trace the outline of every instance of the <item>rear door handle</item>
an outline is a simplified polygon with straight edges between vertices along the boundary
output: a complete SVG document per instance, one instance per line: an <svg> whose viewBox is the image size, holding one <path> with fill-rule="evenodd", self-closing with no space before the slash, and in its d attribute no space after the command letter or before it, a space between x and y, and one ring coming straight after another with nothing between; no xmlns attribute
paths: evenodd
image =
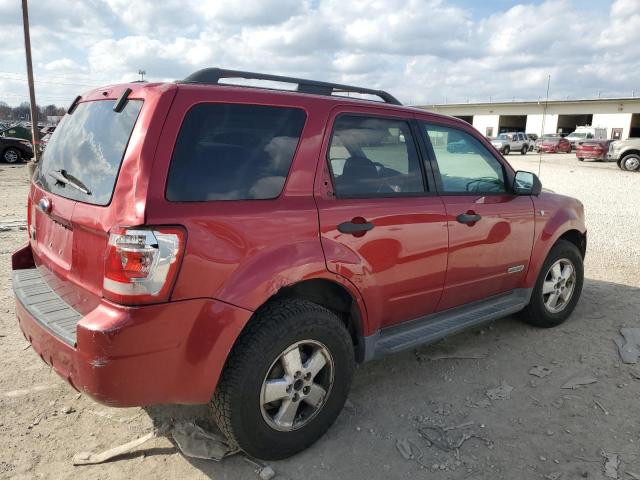
<svg viewBox="0 0 640 480"><path fill-rule="evenodd" d="M473 213L464 213L457 216L457 221L460 223L468 224L477 222L478 221L482 218L481 215L480 215Z"/></svg>
<svg viewBox="0 0 640 480"><path fill-rule="evenodd" d="M363 220L359 222L358 221L354 222L354 218L352 221L344 222L337 226L338 231L345 234L353 234L364 233L373 229L374 225L371 223Z"/></svg>

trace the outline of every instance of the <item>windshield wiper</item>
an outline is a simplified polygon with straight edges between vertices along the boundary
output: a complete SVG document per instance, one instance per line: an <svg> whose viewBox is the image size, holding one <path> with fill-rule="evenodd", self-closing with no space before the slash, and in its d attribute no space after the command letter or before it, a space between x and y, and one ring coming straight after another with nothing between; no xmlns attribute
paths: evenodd
<svg viewBox="0 0 640 480"><path fill-rule="evenodd" d="M68 173L63 169L59 169L61 170L49 171L48 175L55 179L56 181L65 185L68 185L86 194L87 195L91 195L91 191L86 187L86 185L76 178Z"/></svg>

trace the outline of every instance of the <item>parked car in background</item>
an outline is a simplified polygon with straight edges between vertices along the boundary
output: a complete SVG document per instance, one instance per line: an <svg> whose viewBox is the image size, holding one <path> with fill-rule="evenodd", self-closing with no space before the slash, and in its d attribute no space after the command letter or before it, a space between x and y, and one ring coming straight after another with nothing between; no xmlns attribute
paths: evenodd
<svg viewBox="0 0 640 480"><path fill-rule="evenodd" d="M617 162L618 166L623 170L632 171L640 171L640 138L630 138L626 140L619 140L611 142L607 156L607 159Z"/></svg>
<svg viewBox="0 0 640 480"><path fill-rule="evenodd" d="M0 159L5 162L11 164L30 159L33 157L33 150L31 142L20 138L8 137L0 136Z"/></svg>
<svg viewBox="0 0 640 480"><path fill-rule="evenodd" d="M555 138L559 136L558 134L547 133L536 139L534 147L537 153L540 149L542 142L546 139Z"/></svg>
<svg viewBox="0 0 640 480"><path fill-rule="evenodd" d="M605 128L586 126L578 126L575 131L566 136L566 139L570 141L572 149L575 150L580 142L588 140L607 140L607 133Z"/></svg>
<svg viewBox="0 0 640 480"><path fill-rule="evenodd" d="M526 136L528 137L529 143L529 151L533 151L535 149L536 143L538 139L539 138L537 134L529 133L527 133Z"/></svg>
<svg viewBox="0 0 640 480"><path fill-rule="evenodd" d="M508 155L512 151L518 151L522 154L526 154L529 150L529 144L530 142L527 136L524 132L512 132L508 133L501 133L495 139L491 141L491 144L504 155Z"/></svg>
<svg viewBox="0 0 640 480"><path fill-rule="evenodd" d="M408 350L519 311L526 322L544 328L559 326L571 315L581 295L587 237L583 205L579 200L544 190L536 174L515 170L470 124L455 118L405 107L387 92L302 79L206 68L177 83L127 83L91 90L76 99L52 136L31 183L26 210L28 241L13 254L11 264L19 327L35 353L76 390L113 407L174 403L187 404L210 403L210 414L232 445L259 459L280 459L299 452L321 437L337 418L347 399L356 363ZM283 83L294 91L224 85L224 79L237 77ZM374 95L386 103L344 97L345 92ZM396 387L397 378L378 379Z"/></svg>
<svg viewBox="0 0 640 480"><path fill-rule="evenodd" d="M540 151L547 153L569 153L572 151L570 142L566 138L560 137L550 137L544 138L540 146Z"/></svg>
<svg viewBox="0 0 640 480"><path fill-rule="evenodd" d="M602 161L606 159L609 150L609 146L612 140L587 140L578 143L576 150L576 156L579 161L583 161L587 159L598 161Z"/></svg>

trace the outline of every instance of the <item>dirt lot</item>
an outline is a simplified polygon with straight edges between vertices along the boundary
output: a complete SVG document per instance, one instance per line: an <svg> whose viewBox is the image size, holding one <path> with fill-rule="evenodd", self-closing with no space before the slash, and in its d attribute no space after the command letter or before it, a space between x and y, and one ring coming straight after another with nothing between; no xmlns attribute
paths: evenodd
<svg viewBox="0 0 640 480"><path fill-rule="evenodd" d="M620 454L619 479L640 479L640 378L640 368L621 364L613 340L622 326L640 326L640 214L640 174L620 171L614 164L578 163L573 155L547 155L542 158L541 178L545 187L580 198L585 203L589 233L585 288L576 312L561 328L539 331L509 317L480 330L470 331L435 344L358 367L349 403L333 427L316 445L296 457L271 464L279 478L302 479L346 478L521 479L603 478L604 452ZM108 409L78 394L46 367L25 342L14 319L14 304L10 284L10 254L27 236L16 226L0 234L0 478L249 478L257 478L253 468L239 454L220 463L185 459L165 437L153 440L134 453L100 466L73 467L71 459L78 451L99 451L139 437L151 429L152 417L196 418L206 426L206 410L201 407L172 407ZM26 167L0 165L0 224L25 220ZM509 155L509 160L520 169L538 171L538 155ZM595 377L597 382L572 390L559 388L575 375ZM395 444L407 440L416 445L414 459L404 459ZM489 399L487 391L501 385L514 388L505 399ZM458 450L446 451L438 434L445 432L453 444L469 437ZM528 373L533 366L547 366L551 375L540 378ZM419 433L436 438L431 447ZM450 430L427 429L433 424Z"/></svg>

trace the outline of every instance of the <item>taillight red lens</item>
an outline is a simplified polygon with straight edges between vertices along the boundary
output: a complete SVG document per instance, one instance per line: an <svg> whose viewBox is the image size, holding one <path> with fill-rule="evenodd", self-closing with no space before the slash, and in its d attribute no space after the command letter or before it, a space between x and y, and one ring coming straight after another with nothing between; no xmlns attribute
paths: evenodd
<svg viewBox="0 0 640 480"><path fill-rule="evenodd" d="M119 228L111 230L105 260L105 269L103 283L103 293L105 297L115 302L132 305L167 301L178 271L185 245L185 234L183 229L174 227Z"/></svg>

